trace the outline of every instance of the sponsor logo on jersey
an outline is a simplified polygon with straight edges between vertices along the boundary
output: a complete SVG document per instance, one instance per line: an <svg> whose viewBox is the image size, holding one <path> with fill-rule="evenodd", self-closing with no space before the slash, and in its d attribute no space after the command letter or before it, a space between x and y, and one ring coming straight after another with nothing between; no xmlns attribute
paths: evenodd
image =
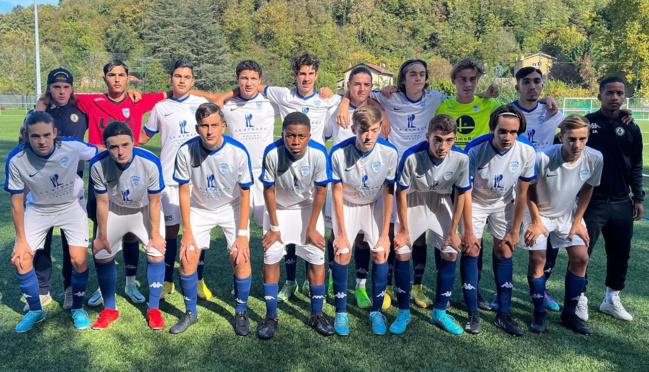
<svg viewBox="0 0 649 372"><path fill-rule="evenodd" d="M140 182L140 177L138 176L132 176L131 179L132 184L136 187L139 186Z"/></svg>
<svg viewBox="0 0 649 372"><path fill-rule="evenodd" d="M64 168L68 168L69 164L69 160L68 157L62 157L59 161L60 165Z"/></svg>
<svg viewBox="0 0 649 372"><path fill-rule="evenodd" d="M619 136L623 136L625 133L625 129L622 127L616 127L615 130L616 135Z"/></svg>
<svg viewBox="0 0 649 372"><path fill-rule="evenodd" d="M381 167L381 163L378 161L376 161L372 163L372 170L376 173L378 173L380 171Z"/></svg>
<svg viewBox="0 0 649 372"><path fill-rule="evenodd" d="M77 114L73 113L72 113L69 118L71 122L76 123L79 121L79 116Z"/></svg>
<svg viewBox="0 0 649 372"><path fill-rule="evenodd" d="M580 178L583 182L584 181L589 177L589 170L585 169L584 169L580 171Z"/></svg>
<svg viewBox="0 0 649 372"><path fill-rule="evenodd" d="M592 123L591 126L591 133L598 133L598 129L602 128L596 123Z"/></svg>
<svg viewBox="0 0 649 372"><path fill-rule="evenodd" d="M303 107L301 111L302 111L302 113L306 115L307 113L308 115L309 109L308 107Z"/></svg>
<svg viewBox="0 0 649 372"><path fill-rule="evenodd" d="M452 176L454 172L450 171L446 172L445 172L443 177L445 181L446 180L449 180Z"/></svg>
<svg viewBox="0 0 649 372"><path fill-rule="evenodd" d="M186 134L188 133L186 129L187 123L186 119L179 122L180 135L181 134Z"/></svg>
<svg viewBox="0 0 649 372"><path fill-rule="evenodd" d="M535 130L533 129L527 131L527 136L530 142L534 143L534 140Z"/></svg>
<svg viewBox="0 0 649 372"><path fill-rule="evenodd" d="M456 120L457 124L457 130L460 134L465 135L470 134L475 128L475 122L473 118L469 116L465 115L464 115L462 116L461 116Z"/></svg>
<svg viewBox="0 0 649 372"><path fill-rule="evenodd" d="M31 178L38 174L40 171L36 171L35 173L31 174L29 174L30 179Z"/></svg>
<svg viewBox="0 0 649 372"><path fill-rule="evenodd" d="M248 114L246 115L245 116L245 127L248 128L252 128L254 127L251 123L252 118L252 114Z"/></svg>
<svg viewBox="0 0 649 372"><path fill-rule="evenodd" d="M294 185L293 185L295 189L300 189L300 186L298 178L294 176Z"/></svg>
<svg viewBox="0 0 649 372"><path fill-rule="evenodd" d="M130 195L130 189L129 191L128 189L121 192L122 198L124 202L132 202L129 197Z"/></svg>
<svg viewBox="0 0 649 372"><path fill-rule="evenodd" d="M407 128L410 129L416 128L414 124L415 116L414 114L407 116Z"/></svg>
<svg viewBox="0 0 649 372"><path fill-rule="evenodd" d="M128 118L130 115L130 109L128 108L123 108L122 111L124 117Z"/></svg>
<svg viewBox="0 0 649 372"><path fill-rule="evenodd" d="M303 176L307 176L310 172L310 168L309 165L302 165L300 169L301 173Z"/></svg>
<svg viewBox="0 0 649 372"><path fill-rule="evenodd" d="M206 187L209 188L215 188L214 182L215 178L214 174L211 174L206 177L207 184Z"/></svg>
<svg viewBox="0 0 649 372"><path fill-rule="evenodd" d="M58 187L62 185L63 184L59 183L59 176L58 174L54 174L54 175L50 177L50 180L53 186L54 187Z"/></svg>
<svg viewBox="0 0 649 372"><path fill-rule="evenodd" d="M220 163L219 166L219 172L224 175L228 173L229 167L230 166L226 163Z"/></svg>
<svg viewBox="0 0 649 372"><path fill-rule="evenodd" d="M433 190L437 188L439 185L439 181L435 181L429 186L429 190Z"/></svg>
<svg viewBox="0 0 649 372"><path fill-rule="evenodd" d="M501 189L503 188L502 183L503 179L503 175L501 174L494 176L494 180L493 187L495 189Z"/></svg>
<svg viewBox="0 0 649 372"><path fill-rule="evenodd" d="M368 184L367 186L368 176L366 175L364 175L362 179L362 188L367 189L369 188Z"/></svg>

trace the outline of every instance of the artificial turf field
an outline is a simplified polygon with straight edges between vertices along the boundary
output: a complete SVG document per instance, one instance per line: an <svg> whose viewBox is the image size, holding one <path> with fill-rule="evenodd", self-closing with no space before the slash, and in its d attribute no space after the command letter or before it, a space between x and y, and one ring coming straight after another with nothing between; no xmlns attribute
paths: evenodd
<svg viewBox="0 0 649 372"><path fill-rule="evenodd" d="M636 223L627 286L622 295L624 306L635 317L631 324L616 320L597 311L604 294L605 255L601 238L592 256L589 273L590 324L596 333L590 337L579 336L559 325L559 313L549 313L547 332L539 336L527 331L533 315L526 280L527 252L520 250L514 252L515 269L512 314L527 333L521 339L508 336L492 324L495 313L482 311L483 332L479 335L453 336L429 324L430 311L411 305L412 321L405 334L400 336L375 336L370 333L369 311L356 308L353 287L354 269L350 264L349 310L351 333L348 337L320 337L307 324L310 311L309 298L300 293L290 301L279 305L280 323L274 338L269 341L259 341L253 333L247 337L235 336L232 326L234 299L231 294L232 276L222 232L216 230L205 263L205 279L215 296L211 301L198 301L199 322L182 335L170 335L167 330L185 312L182 296L177 292L163 299L160 307L167 326L161 331L151 331L145 322L146 304L135 305L125 298L122 254L117 255L118 269L117 304L121 317L109 329L100 331L74 329L68 311L62 311L63 291L60 273L61 263L60 240L55 237L51 293L55 301L46 307L47 319L25 334L14 333L14 327L21 318L23 304L10 258L15 234L11 218L9 193L0 197L0 350L0 371L51 370L161 370L180 371L188 370L351 371L362 370L385 371L444 370L615 371L649 371L649 337L649 224L644 220ZM262 268L261 229L252 226L250 243L253 279L248 311L253 331L265 314L261 274ZM22 115L7 115L4 110L0 116L0 161L3 171L7 153L15 146ZM560 251L555 272L547 286L559 304L563 302L563 275L567 262L567 252ZM491 240L487 235L485 243L486 250L481 291L489 300L495 292L491 265ZM459 280L459 269L449 311L462 325L466 316ZM433 253L431 247L424 284L432 298L435 279ZM146 297L146 257L141 253L137 281ZM91 265L86 300L97 287L95 272ZM324 310L331 320L334 313L333 300L330 296ZM394 320L397 311L394 305L385 314L390 324ZM145 147L159 152L159 135ZM639 122L644 131L645 142L649 142L649 122ZM298 261L298 283L304 282L303 263ZM86 308L93 322L102 308Z"/></svg>

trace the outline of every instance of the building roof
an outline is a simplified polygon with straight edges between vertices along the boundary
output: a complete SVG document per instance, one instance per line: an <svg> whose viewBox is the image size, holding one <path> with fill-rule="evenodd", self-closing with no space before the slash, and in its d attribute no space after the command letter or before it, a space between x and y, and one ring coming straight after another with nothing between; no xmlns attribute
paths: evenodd
<svg viewBox="0 0 649 372"><path fill-rule="evenodd" d="M390 71L380 66L368 63L359 63L347 69L342 73L345 73L359 66L363 65L378 72L380 74L391 76L395 75Z"/></svg>
<svg viewBox="0 0 649 372"><path fill-rule="evenodd" d="M554 60L556 60L556 58L547 54L539 52L528 56L521 56L521 58L517 60L525 60L533 58L539 57L539 56Z"/></svg>

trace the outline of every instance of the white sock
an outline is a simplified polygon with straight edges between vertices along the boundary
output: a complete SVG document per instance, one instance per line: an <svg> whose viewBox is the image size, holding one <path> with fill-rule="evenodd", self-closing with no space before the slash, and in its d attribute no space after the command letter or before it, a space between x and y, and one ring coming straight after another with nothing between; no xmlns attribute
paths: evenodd
<svg viewBox="0 0 649 372"><path fill-rule="evenodd" d="M357 277L356 281L356 285L355 287L356 289L361 288L365 289L366 287L366 279L358 279Z"/></svg>
<svg viewBox="0 0 649 372"><path fill-rule="evenodd" d="M135 276L126 276L126 284L127 286L131 285L135 285Z"/></svg>
<svg viewBox="0 0 649 372"><path fill-rule="evenodd" d="M614 296L619 297L620 290L613 290L609 287L607 287L605 301L609 303L612 303L612 297Z"/></svg>

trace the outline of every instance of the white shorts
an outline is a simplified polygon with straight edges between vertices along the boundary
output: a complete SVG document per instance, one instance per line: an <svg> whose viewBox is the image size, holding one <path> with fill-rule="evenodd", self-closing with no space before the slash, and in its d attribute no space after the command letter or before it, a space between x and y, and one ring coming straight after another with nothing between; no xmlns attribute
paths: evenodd
<svg viewBox="0 0 649 372"><path fill-rule="evenodd" d="M197 245L201 250L209 249L211 236L211 230L217 226L221 227L225 236L227 244L228 252L236 239L240 219L239 217L240 209L238 203L234 205L224 205L216 209L205 209L194 207L190 207L190 221L194 237Z"/></svg>
<svg viewBox="0 0 649 372"><path fill-rule="evenodd" d="M254 183L250 188L250 216L253 217L258 226L262 227L263 225L265 210L265 201L263 193L264 191L264 185L259 179L261 171L257 172L253 170Z"/></svg>
<svg viewBox="0 0 649 372"><path fill-rule="evenodd" d="M182 224L182 218L180 209L179 198L179 189L178 185L166 185L161 194L162 209L164 213L164 220L165 226L173 226Z"/></svg>
<svg viewBox="0 0 649 372"><path fill-rule="evenodd" d="M126 208L110 202L107 220L107 237L112 253L105 250L98 252L95 256L96 259L106 259L114 257L118 252L122 250L122 239L128 233L134 234L146 249L151 236L150 234L151 228L149 210L149 206L138 208ZM160 233L163 238L165 237L165 225L162 223L164 216L162 209L160 212ZM150 251L145 250L146 254L155 257L160 257L164 254L154 249Z"/></svg>
<svg viewBox="0 0 649 372"><path fill-rule="evenodd" d="M488 232L495 238L502 240L505 236L512 228L514 211L514 202L509 203L504 207L488 207L479 205L473 201L472 216L472 224L474 233L477 239L482 238L485 225L488 221Z"/></svg>
<svg viewBox="0 0 649 372"><path fill-rule="evenodd" d="M548 232L551 246L555 249L581 245L585 245L585 242L581 238L574 234L572 241L568 239L568 235L572 226L574 219L574 211L571 212L559 217L552 218L541 216L541 222ZM548 237L542 234L537 237L535 244L531 247L526 246L523 240L519 241L519 246L526 250L546 250ZM527 209L523 219L523 231L525 232L531 223L531 218ZM586 226L584 221L582 218L581 225Z"/></svg>
<svg viewBox="0 0 649 372"><path fill-rule="evenodd" d="M272 265L280 261L286 253L285 244L296 244L296 255L302 258L309 263L315 265L323 265L325 260L324 250L317 247L311 244L305 245L306 235L306 231L311 215L312 207L305 207L305 208L286 210L276 210L276 213L281 232L281 238L282 242L276 242L264 252L264 264ZM317 231L324 236L324 220L320 212L316 227ZM265 234L270 228L270 218L267 212L264 216L263 234Z"/></svg>
<svg viewBox="0 0 649 372"><path fill-rule="evenodd" d="M343 200L343 216L348 242L353 245L353 241L358 233L364 232L365 236L364 240L368 243L371 250L376 245L380 236L380 229L383 223L383 218L382 198L372 203L363 205L354 204ZM337 219L334 212L332 217L334 236L338 236L338 228ZM382 247L385 249L389 249L389 247Z"/></svg>
<svg viewBox="0 0 649 372"><path fill-rule="evenodd" d="M25 211L24 220L24 228L27 242L33 252L43 248L47 233L53 227L59 227L64 233L69 245L76 247L88 247L89 239L89 234L88 230L89 226L85 206L82 200L78 198L78 201L73 203L67 208L55 214L49 213L45 214L37 212L28 206Z"/></svg>
<svg viewBox="0 0 649 372"><path fill-rule="evenodd" d="M430 192L416 192L407 194L407 210L410 238L411 244L423 234L430 231L427 237L427 243L445 253L458 253L452 247L448 246L442 247L449 232L452 220L452 203L449 196ZM395 234L401 230L401 224L398 220L395 223ZM394 247L398 250L402 247Z"/></svg>

